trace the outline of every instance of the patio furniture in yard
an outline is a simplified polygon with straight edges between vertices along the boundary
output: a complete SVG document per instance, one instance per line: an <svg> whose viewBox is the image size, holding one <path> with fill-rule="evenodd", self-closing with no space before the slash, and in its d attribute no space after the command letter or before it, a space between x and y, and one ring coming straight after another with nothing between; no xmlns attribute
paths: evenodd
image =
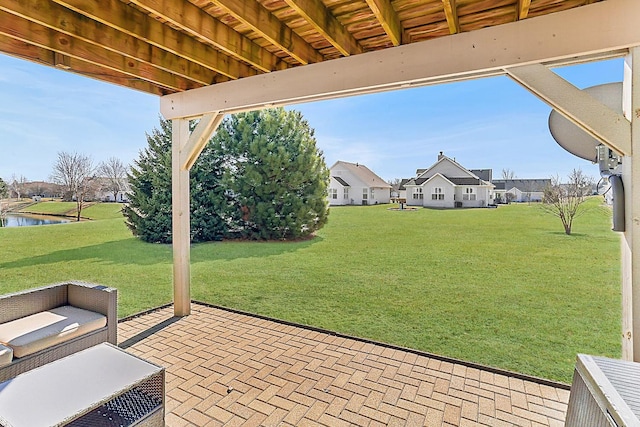
<svg viewBox="0 0 640 427"><path fill-rule="evenodd" d="M13 378L22 373L95 345L105 342L117 344L117 290L104 286L79 282L66 282L43 287L0 296L0 382Z"/></svg>
<svg viewBox="0 0 640 427"><path fill-rule="evenodd" d="M4 427L85 426L97 427L108 426L140 426L149 427L164 426L164 368L143 360L107 343L103 343L32 370L0 384L0 425Z"/></svg>

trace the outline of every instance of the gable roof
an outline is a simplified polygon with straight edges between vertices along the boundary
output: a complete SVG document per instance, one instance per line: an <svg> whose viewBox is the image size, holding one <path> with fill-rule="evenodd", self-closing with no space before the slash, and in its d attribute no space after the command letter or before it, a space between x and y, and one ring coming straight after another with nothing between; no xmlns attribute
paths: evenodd
<svg viewBox="0 0 640 427"><path fill-rule="evenodd" d="M479 177L472 172L461 165L454 160L446 156L447 155L440 154L437 161L431 166L422 172L421 174L417 175L417 179L418 178L426 177L431 172L439 167L443 163L447 162L453 165L457 168L464 174L468 177L479 179ZM417 172L421 170L419 168Z"/></svg>
<svg viewBox="0 0 640 427"><path fill-rule="evenodd" d="M484 181L491 182L492 180L492 169L470 169L470 171Z"/></svg>
<svg viewBox="0 0 640 427"><path fill-rule="evenodd" d="M335 167L341 167L349 171L364 183L370 187L381 188L391 188L391 185L389 184L364 165L357 163L351 163L343 161L337 161L330 169L331 173ZM332 177L336 178L332 172L331 174Z"/></svg>

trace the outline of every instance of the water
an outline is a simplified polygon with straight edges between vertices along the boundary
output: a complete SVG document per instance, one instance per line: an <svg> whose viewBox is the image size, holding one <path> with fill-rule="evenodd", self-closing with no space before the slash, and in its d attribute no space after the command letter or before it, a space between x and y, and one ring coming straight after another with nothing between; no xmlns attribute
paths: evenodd
<svg viewBox="0 0 640 427"><path fill-rule="evenodd" d="M70 220L58 217L48 216L45 215L7 214L5 219L4 224L0 224L0 226L11 227L42 225L57 224L70 222Z"/></svg>

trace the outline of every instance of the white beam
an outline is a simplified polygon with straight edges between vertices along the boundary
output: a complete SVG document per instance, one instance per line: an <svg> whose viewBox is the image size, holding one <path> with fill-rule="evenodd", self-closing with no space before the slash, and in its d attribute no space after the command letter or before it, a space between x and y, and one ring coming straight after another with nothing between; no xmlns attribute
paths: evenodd
<svg viewBox="0 0 640 427"><path fill-rule="evenodd" d="M631 122L631 146L633 155L624 157L622 176L625 194L625 231L622 241L622 328L623 333L622 346L622 359L640 362L640 337L635 336L640 334L640 48L633 48L625 59L623 110L625 115Z"/></svg>
<svg viewBox="0 0 640 427"><path fill-rule="evenodd" d="M189 121L184 119L177 119L172 121L172 231L174 304L174 315L179 316L190 315L190 208L189 170L180 166L181 154L189 139Z"/></svg>
<svg viewBox="0 0 640 427"><path fill-rule="evenodd" d="M640 26L637 18L640 14L640 0L608 0L586 6L506 24L334 60L287 69L161 97L161 113L168 119L195 117L218 111L230 113L276 105L282 105L445 82L501 74L507 68L535 63L554 65L579 62L585 58L598 58L625 55L628 48L640 45Z"/></svg>
<svg viewBox="0 0 640 427"><path fill-rule="evenodd" d="M619 153L625 155L631 155L631 126L629 121L621 114L604 105L587 93L577 88L540 63L512 68L505 69L508 75L568 119L589 134Z"/></svg>
<svg viewBox="0 0 640 427"><path fill-rule="evenodd" d="M190 170L193 165L199 156L213 133L221 123L224 117L224 113L214 113L204 115L190 136L185 146L180 151L180 161L179 163L182 169Z"/></svg>

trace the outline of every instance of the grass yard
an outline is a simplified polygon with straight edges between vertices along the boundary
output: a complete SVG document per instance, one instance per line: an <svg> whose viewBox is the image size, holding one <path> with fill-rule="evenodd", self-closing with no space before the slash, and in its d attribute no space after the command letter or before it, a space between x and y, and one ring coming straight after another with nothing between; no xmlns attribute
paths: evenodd
<svg viewBox="0 0 640 427"><path fill-rule="evenodd" d="M576 352L620 357L620 258L619 235L610 231L610 211L599 206L599 199L589 200L591 211L576 220L572 237L564 234L559 220L541 212L538 206L525 204L505 206L496 209L391 211L385 206L331 208L330 221L313 240L291 243L269 242L230 242L199 244L192 246L192 294L194 299L306 324L570 383ZM146 244L134 239L124 225L117 204L99 204L86 209L86 216L102 220L49 226L0 229L0 281L4 292L70 279L93 281L119 287L119 314L123 316L171 301L171 246Z"/></svg>

